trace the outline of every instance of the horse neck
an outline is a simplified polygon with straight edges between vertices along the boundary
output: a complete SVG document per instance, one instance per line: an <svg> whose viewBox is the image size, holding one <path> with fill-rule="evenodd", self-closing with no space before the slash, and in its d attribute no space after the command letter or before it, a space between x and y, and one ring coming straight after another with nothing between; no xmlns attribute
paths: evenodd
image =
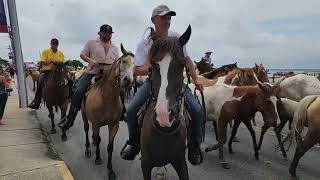
<svg viewBox="0 0 320 180"><path fill-rule="evenodd" d="M255 86L239 86L235 89L237 96L238 97L242 97L242 101L249 105L250 106L246 108L248 108L253 109L251 110L257 111L258 108L255 101L259 94L259 87Z"/></svg>
<svg viewBox="0 0 320 180"><path fill-rule="evenodd" d="M225 76L225 83L227 84L231 84L231 83L234 78L238 73L238 71L236 70L234 70L230 72Z"/></svg>
<svg viewBox="0 0 320 180"><path fill-rule="evenodd" d="M117 81L116 83L117 79L119 82L117 83L120 83L120 80L118 80L118 74L114 71L111 70L110 74L108 73L106 73L110 75L104 75L103 79L100 81L100 85L99 83L98 86L101 90L101 93L104 99L105 98L111 99L118 98L120 95L120 85L118 86L116 85Z"/></svg>

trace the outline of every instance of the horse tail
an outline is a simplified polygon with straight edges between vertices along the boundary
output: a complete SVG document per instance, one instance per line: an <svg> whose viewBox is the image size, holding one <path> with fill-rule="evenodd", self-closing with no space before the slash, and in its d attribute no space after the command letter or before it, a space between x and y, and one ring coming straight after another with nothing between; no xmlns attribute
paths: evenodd
<svg viewBox="0 0 320 180"><path fill-rule="evenodd" d="M307 124L308 122L307 115L307 111L310 105L315 101L318 96L314 95L310 96L308 96L300 101L298 106L294 114L293 121L293 126L290 131L289 138L289 149L295 137L296 139L296 143L297 143L301 142L302 138L303 128L304 130L304 124Z"/></svg>

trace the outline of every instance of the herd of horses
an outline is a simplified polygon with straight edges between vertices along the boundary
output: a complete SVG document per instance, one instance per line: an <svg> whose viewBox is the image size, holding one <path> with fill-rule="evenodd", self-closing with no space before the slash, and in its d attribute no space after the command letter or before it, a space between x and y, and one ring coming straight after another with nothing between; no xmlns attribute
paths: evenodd
<svg viewBox="0 0 320 180"><path fill-rule="evenodd" d="M252 67L246 68L239 68L236 63L223 66L219 68L210 68L204 63L198 63L196 68L200 71L199 80L204 86L203 97L205 106L206 120L212 122L217 142L205 148L206 153L213 150L219 150L219 159L224 169L232 168L226 159L222 148L227 141L227 129L229 123L232 129L228 144L229 153L234 153L232 144L240 123L244 123L251 134L255 158L259 161L259 151L262 145L264 134L269 128L273 126L283 157L287 158L285 147L286 142L290 144L295 140L297 146L289 171L292 176L296 177L296 168L300 159L308 149L320 142L320 82L318 78L301 74L282 77L277 83L271 84L268 79L266 70L262 64L256 64ZM152 83L152 98L147 102L147 106L141 125L141 166L144 179L150 180L152 167L160 167L170 163L176 171L180 179L189 180L188 169L185 158L185 151L187 146L189 122L188 109L185 105L183 95L186 83L185 60L182 54L182 48L188 41L191 35L190 25L180 38L163 39L156 36L151 36L154 43L151 48L152 65L150 78ZM109 130L108 159L107 164L109 179L116 179L112 166L112 156L114 139L119 127L119 121L123 107L120 95L122 91L131 91L132 87L126 81L130 80L136 89L143 79L138 80L133 74L133 54L129 52L121 45L122 56L113 63L111 70L103 72L102 78L90 87L83 101L81 110L86 138L86 148L85 153L86 157L91 158L90 142L88 132L91 124L93 143L96 147L96 153L95 164L101 164L100 147L101 138L99 134L100 127L107 125ZM66 69L66 63L61 64L56 63L42 93L44 102L48 109L52 124L51 133L56 133L53 112L53 107L58 106L61 111L61 119L65 116L69 100L67 84L68 73ZM262 113L263 124L258 144L252 125L256 112ZM281 132L288 121L290 132L286 138L282 139ZM67 139L66 132L62 131L62 141ZM188 83L189 87L196 93L195 85ZM303 132L304 126L308 129L305 136ZM36 81L31 71L27 73ZM164 114L163 118L158 118Z"/></svg>

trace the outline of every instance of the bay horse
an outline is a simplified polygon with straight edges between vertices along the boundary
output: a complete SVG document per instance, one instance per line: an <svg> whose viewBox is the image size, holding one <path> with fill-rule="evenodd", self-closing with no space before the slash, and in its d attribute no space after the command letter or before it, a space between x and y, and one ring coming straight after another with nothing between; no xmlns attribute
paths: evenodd
<svg viewBox="0 0 320 180"><path fill-rule="evenodd" d="M293 138L297 144L296 149L293 160L290 165L289 172L291 176L296 177L296 169L298 165L300 158L312 147L317 143L320 143L320 113L319 115L320 109L320 95L310 95L312 96L307 96L300 101L294 115L293 124L293 128L292 128L288 137L284 139L283 143L289 139L292 143ZM308 129L306 134L303 138L302 136L304 128L305 126Z"/></svg>
<svg viewBox="0 0 320 180"><path fill-rule="evenodd" d="M189 178L185 155L187 136L186 122L184 114L185 109L184 104L184 79L183 75L185 64L185 59L182 48L189 40L191 33L191 25L187 29L179 38L172 38L164 39L157 36L152 27L150 36L153 40L153 44L150 50L151 60L151 72L152 96L150 104L143 120L140 139L141 145L141 164L144 180L151 180L151 172L154 167L160 167L170 163L173 166L181 180L188 180Z"/></svg>
<svg viewBox="0 0 320 180"><path fill-rule="evenodd" d="M120 94L121 86L129 80L133 81L133 59L134 55L130 52L127 52L121 43L121 50L123 54L120 58L113 63L110 70L105 71L103 76L101 80L94 84L91 89L87 92L86 96L83 101L81 109L83 122L84 122L84 127L86 142L85 146L86 146L85 156L90 159L91 155L90 144L88 135L89 127L89 121L91 122L91 126L93 134L92 136L93 142L96 147L96 155L95 164L98 165L103 164L100 155L100 144L101 140L99 132L100 132L100 127L107 125L109 130L109 143L107 148L108 154L108 162L107 166L109 179L115 179L116 175L112 167L112 155L115 135L116 135L119 128L119 122L120 118L123 108L124 104L121 103Z"/></svg>
<svg viewBox="0 0 320 180"><path fill-rule="evenodd" d="M49 112L49 116L51 120L51 133L54 134L56 133L55 125L54 120L54 116L53 107L59 107L61 112L61 119L62 119L66 116L66 112L68 107L69 89L68 80L68 73L66 67L66 65L70 62L68 61L64 63L53 62L54 66L52 70L49 75L47 82L45 82L42 92L42 98ZM62 131L62 135L61 138L64 142L65 141L67 137L65 131Z"/></svg>
<svg viewBox="0 0 320 180"><path fill-rule="evenodd" d="M201 74L212 71L216 68L213 68L211 64L207 63L207 62L206 60L202 58L199 62L195 62L194 60L194 62L196 65L197 70L198 68L199 74Z"/></svg>
<svg viewBox="0 0 320 180"><path fill-rule="evenodd" d="M35 91L36 87L37 86L41 75L39 71L33 70L27 70L26 72L26 76L29 76L29 74L32 79L33 83L33 91Z"/></svg>
<svg viewBox="0 0 320 180"><path fill-rule="evenodd" d="M259 154L257 146L255 133L252 127L251 122L252 116L253 118L258 110L262 113L264 122L274 127L279 119L277 111L276 97L272 90L271 86L266 83L258 82L258 85L252 86L232 86L220 83L218 83L213 86L207 87L204 91L205 101L207 105L207 118L214 122L215 132L217 136L218 144L209 146L204 150L207 152L214 150L219 149L219 158L224 168L229 169L230 165L225 160L223 153L223 146L227 140L227 124L234 119L234 124L231 136L228 143L229 149L229 153L233 153L232 144L232 140L236 134L238 128L241 122L245 124L249 131L252 137L255 154L255 158L259 160Z"/></svg>

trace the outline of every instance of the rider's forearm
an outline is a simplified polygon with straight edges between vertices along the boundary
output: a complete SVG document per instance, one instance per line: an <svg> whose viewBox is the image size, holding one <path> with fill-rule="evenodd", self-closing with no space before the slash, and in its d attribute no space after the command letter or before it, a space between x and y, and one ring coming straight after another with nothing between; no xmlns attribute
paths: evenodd
<svg viewBox="0 0 320 180"><path fill-rule="evenodd" d="M187 58L186 63L186 65L190 73L191 78L192 76L193 81L196 81L198 77L196 73L194 65L191 59L189 58L191 57L185 57Z"/></svg>
<svg viewBox="0 0 320 180"><path fill-rule="evenodd" d="M84 54L80 54L80 58L86 62L90 63L91 59L92 58L90 58Z"/></svg>
<svg viewBox="0 0 320 180"><path fill-rule="evenodd" d="M134 74L137 76L144 76L148 75L149 71L149 66L147 65L143 65L141 66L134 66Z"/></svg>

